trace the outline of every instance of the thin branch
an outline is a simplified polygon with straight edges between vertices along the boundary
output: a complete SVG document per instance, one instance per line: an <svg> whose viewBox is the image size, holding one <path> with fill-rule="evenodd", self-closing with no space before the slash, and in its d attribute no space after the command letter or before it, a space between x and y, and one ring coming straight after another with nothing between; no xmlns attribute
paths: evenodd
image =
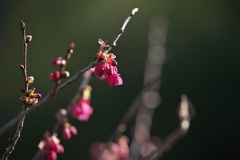
<svg viewBox="0 0 240 160"><path fill-rule="evenodd" d="M115 47L118 40L124 32L127 25L133 16L137 13L139 9L138 8L134 8L130 13L126 19L125 19L123 24L121 28L116 36L107 50L104 50L108 53L113 47Z"/></svg>
<svg viewBox="0 0 240 160"><path fill-rule="evenodd" d="M27 49L26 32L26 27L24 22L22 21L20 21L20 27L22 35L23 40L23 65L20 66L21 71L22 69L23 75L24 86L24 90L23 94L27 94L26 93L28 90L27 73ZM20 118L18 123L16 131L12 139L9 140L9 145L4 154L3 155L1 160L6 160L10 154L11 154L15 147L19 138L20 138L20 135L23 128L25 117L27 115L23 114ZM27 110L28 105L26 104L24 104L24 105L21 112L22 113L26 110Z"/></svg>
<svg viewBox="0 0 240 160"><path fill-rule="evenodd" d="M81 70L80 69L77 73L64 83L60 85L56 88L55 92L51 93L48 94L39 101L36 105L30 106L28 110L22 112L8 122L3 126L0 129L0 134L4 133L6 131L11 127L15 125L14 124L18 123L17 122L23 115L27 115L35 111L41 107L52 97L62 89L64 88L73 82L77 80L77 78L87 71L88 70L92 68L97 64L98 60L98 59L91 63L86 67Z"/></svg>
<svg viewBox="0 0 240 160"><path fill-rule="evenodd" d="M191 118L195 116L195 112L193 106L189 100L188 100L187 96L183 95L181 99L183 99L182 100L179 107L178 113L180 121L178 128L165 138L165 140L154 150L148 155L141 160L148 160L159 159L165 151L169 150L173 145L175 143L179 140L185 136L189 129L190 125Z"/></svg>
<svg viewBox="0 0 240 160"><path fill-rule="evenodd" d="M0 129L0 134L4 133L6 131L15 124L16 124L19 119L24 115L27 115L38 109L42 107L42 105L46 103L48 100L62 89L64 88L73 82L77 80L77 78L87 71L88 70L92 68L98 63L99 59L96 59L95 61L91 63L86 67L81 70L80 70L73 76L64 83L60 85L52 92L48 94L40 101L35 105L34 106L30 106L29 109L21 113L12 119L3 126ZM119 32L116 37L113 41L109 48L105 51L109 52L113 47L114 46L116 46L116 43L124 31L126 26L130 20L135 14L138 10L138 8L136 8L132 10L130 14L124 22Z"/></svg>
<svg viewBox="0 0 240 160"><path fill-rule="evenodd" d="M118 136L119 136L125 131L126 127L126 126L130 120L134 118L136 113L138 110L140 106L141 100L142 95L143 95L150 90L152 90L152 87L159 83L160 79L158 78L157 78L149 81L148 84L145 85L142 90L135 98L127 111L118 124L118 125L109 138L108 141L115 141Z"/></svg>
<svg viewBox="0 0 240 160"><path fill-rule="evenodd" d="M88 73L86 72L83 77L83 80L82 80L78 89L76 92L75 96L74 97L70 103L66 108L67 113L64 115L67 116L71 113L72 109L74 106L80 99L82 95L81 94L85 86L89 83L92 71L89 72L91 73ZM60 128L62 124L62 120L58 120L55 124L52 130L51 135L52 135ZM38 160L39 158L42 154L42 150L39 149L35 155L32 160Z"/></svg>

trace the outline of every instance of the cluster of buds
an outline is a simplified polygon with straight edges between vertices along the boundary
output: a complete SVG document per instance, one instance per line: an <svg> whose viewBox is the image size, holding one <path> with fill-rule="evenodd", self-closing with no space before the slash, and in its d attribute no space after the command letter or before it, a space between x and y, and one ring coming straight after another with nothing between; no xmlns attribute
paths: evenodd
<svg viewBox="0 0 240 160"><path fill-rule="evenodd" d="M71 114L73 115L71 116L81 121L87 121L93 112L93 108L90 105L91 90L92 90L91 86L87 85L86 85L82 93L82 97L81 98L78 102L79 103L76 103L72 110Z"/></svg>
<svg viewBox="0 0 240 160"><path fill-rule="evenodd" d="M114 159L115 160L125 160L129 158L129 154L128 139L126 136L120 136L117 141L116 143L112 142L110 142L106 144L99 142L94 144L91 148L91 156L92 156L94 160L94 158L104 160Z"/></svg>
<svg viewBox="0 0 240 160"><path fill-rule="evenodd" d="M108 79L108 84L111 86L115 86L124 84L122 79L118 73L118 70L116 66L118 65L118 64L115 59L116 57L114 54L110 53L108 53L105 51L109 46L107 41L102 41L104 40L100 39L98 41L101 46L100 47L98 51L98 52L94 58L97 59L99 59L99 61L95 67L95 69L94 73L98 78L103 79Z"/></svg>
<svg viewBox="0 0 240 160"><path fill-rule="evenodd" d="M63 128L62 133L63 139L66 140L70 140L70 139L72 135L76 135L77 134L77 130L76 127L75 127L69 123L69 121L67 117L67 111L64 109L60 109L56 114L56 116L57 120L61 122Z"/></svg>
<svg viewBox="0 0 240 160"><path fill-rule="evenodd" d="M25 93L25 94L20 97L20 101L26 104L32 105L36 105L34 104L38 103L38 99L43 97L42 96L40 93L35 93L35 90L37 89L33 88L29 90ZM27 83L33 83L34 79L34 78L35 77L31 76L27 78Z"/></svg>
<svg viewBox="0 0 240 160"><path fill-rule="evenodd" d="M59 57L52 60L52 64L55 65L60 66L60 71L53 71L50 75L50 80L54 81L58 81L61 78L65 78L70 76L70 73L68 71L64 71L64 69L63 69L66 65L68 60L70 59L71 55L73 52L73 51L75 44L73 43L71 43L68 48L66 55L66 57L65 58Z"/></svg>
<svg viewBox="0 0 240 160"><path fill-rule="evenodd" d="M47 156L48 160L57 160L57 153L64 153L64 149L62 145L60 144L60 140L58 139L56 134L55 134L51 136L49 132L45 132L44 136L44 140L41 140L41 141L38 146L42 151L41 156L39 159L39 160L43 160L45 155Z"/></svg>

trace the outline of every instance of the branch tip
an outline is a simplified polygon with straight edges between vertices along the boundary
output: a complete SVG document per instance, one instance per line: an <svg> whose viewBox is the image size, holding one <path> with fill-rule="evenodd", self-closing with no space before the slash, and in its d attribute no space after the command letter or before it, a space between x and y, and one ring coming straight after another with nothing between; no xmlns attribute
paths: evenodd
<svg viewBox="0 0 240 160"><path fill-rule="evenodd" d="M21 20L20 21L20 26L21 30L25 30L26 27L24 22Z"/></svg>
<svg viewBox="0 0 240 160"><path fill-rule="evenodd" d="M134 8L131 13L132 17L133 16L137 13L139 9L138 8Z"/></svg>

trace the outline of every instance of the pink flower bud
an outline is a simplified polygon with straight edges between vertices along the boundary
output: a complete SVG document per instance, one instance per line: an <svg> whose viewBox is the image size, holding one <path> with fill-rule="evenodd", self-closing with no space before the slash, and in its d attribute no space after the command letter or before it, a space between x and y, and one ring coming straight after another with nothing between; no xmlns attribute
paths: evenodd
<svg viewBox="0 0 240 160"><path fill-rule="evenodd" d="M20 101L24 103L27 103L28 99L29 98L24 95L20 97Z"/></svg>
<svg viewBox="0 0 240 160"><path fill-rule="evenodd" d="M53 65L64 65L62 66L66 65L66 60L60 57L53 59L52 62Z"/></svg>
<svg viewBox="0 0 240 160"><path fill-rule="evenodd" d="M55 81L59 79L60 77L60 72L58 71L53 71L50 75L50 80Z"/></svg>
<svg viewBox="0 0 240 160"><path fill-rule="evenodd" d="M71 132L69 128L70 127L64 127L62 135L63 135L63 139L68 140L71 138Z"/></svg>
<svg viewBox="0 0 240 160"><path fill-rule="evenodd" d="M72 126L69 127L69 128L72 135L76 135L78 131L77 131L76 127Z"/></svg>
<svg viewBox="0 0 240 160"><path fill-rule="evenodd" d="M35 93L34 92L33 97L38 98L42 98L42 95L39 93Z"/></svg>

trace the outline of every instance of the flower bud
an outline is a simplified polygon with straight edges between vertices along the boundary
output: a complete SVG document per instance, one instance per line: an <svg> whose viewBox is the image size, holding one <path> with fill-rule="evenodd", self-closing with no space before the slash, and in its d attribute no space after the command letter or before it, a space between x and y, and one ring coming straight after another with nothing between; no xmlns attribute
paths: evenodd
<svg viewBox="0 0 240 160"><path fill-rule="evenodd" d="M24 95L20 97L20 101L24 103L27 103L28 99L29 98Z"/></svg>
<svg viewBox="0 0 240 160"><path fill-rule="evenodd" d="M60 77L60 72L58 71L53 71L50 75L50 80L55 81L59 79Z"/></svg>
<svg viewBox="0 0 240 160"><path fill-rule="evenodd" d="M34 94L35 88L31 88L33 89L28 90L27 94L28 96L32 96Z"/></svg>
<svg viewBox="0 0 240 160"><path fill-rule="evenodd" d="M60 65L65 66L66 64L66 60L60 57L53 59L52 62L53 65Z"/></svg>
<svg viewBox="0 0 240 160"><path fill-rule="evenodd" d="M64 71L61 75L61 77L66 78L70 76L70 73L68 71Z"/></svg>
<svg viewBox="0 0 240 160"><path fill-rule="evenodd" d="M29 83L33 83L34 81L34 77L33 76L29 76L27 79L28 84Z"/></svg>
<svg viewBox="0 0 240 160"><path fill-rule="evenodd" d="M38 99L36 98L31 98L33 99L29 99L27 103L33 105L37 104L38 103Z"/></svg>
<svg viewBox="0 0 240 160"><path fill-rule="evenodd" d="M35 93L34 92L33 97L38 98L42 98L42 95L39 93Z"/></svg>
<svg viewBox="0 0 240 160"><path fill-rule="evenodd" d="M28 42L32 41L32 36L31 35L27 35L26 38L26 43L30 43Z"/></svg>

